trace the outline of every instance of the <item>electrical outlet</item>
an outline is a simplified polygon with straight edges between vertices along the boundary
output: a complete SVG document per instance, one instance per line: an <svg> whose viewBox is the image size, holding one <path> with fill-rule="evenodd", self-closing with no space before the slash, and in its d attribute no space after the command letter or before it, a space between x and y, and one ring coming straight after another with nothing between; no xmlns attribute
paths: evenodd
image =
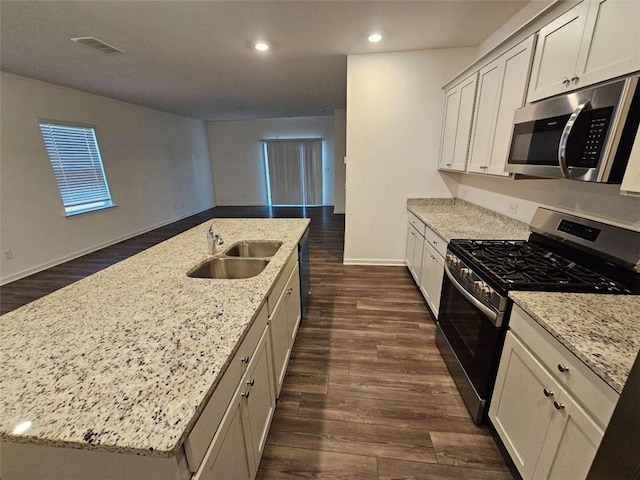
<svg viewBox="0 0 640 480"><path fill-rule="evenodd" d="M13 259L13 254L11 250L4 250L2 253L4 260L9 260Z"/></svg>
<svg viewBox="0 0 640 480"><path fill-rule="evenodd" d="M510 202L508 206L508 212L513 215L517 214L518 206L515 202Z"/></svg>

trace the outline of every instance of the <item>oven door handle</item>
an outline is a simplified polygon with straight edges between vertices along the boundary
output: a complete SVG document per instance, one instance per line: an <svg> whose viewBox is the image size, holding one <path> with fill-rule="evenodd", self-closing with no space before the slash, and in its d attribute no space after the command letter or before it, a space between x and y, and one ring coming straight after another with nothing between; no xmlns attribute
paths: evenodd
<svg viewBox="0 0 640 480"><path fill-rule="evenodd" d="M473 306L477 308L486 316L491 320L493 324L497 326L498 313L488 307L478 300L465 290L463 286L455 279L447 264L445 264L445 271L449 279L458 292L462 294Z"/></svg>
<svg viewBox="0 0 640 480"><path fill-rule="evenodd" d="M590 106L590 100L588 100L576 107L566 124L561 135L558 151L558 161L561 173L564 178L571 178L571 171L567 164L566 151L568 140L574 125L581 113Z"/></svg>

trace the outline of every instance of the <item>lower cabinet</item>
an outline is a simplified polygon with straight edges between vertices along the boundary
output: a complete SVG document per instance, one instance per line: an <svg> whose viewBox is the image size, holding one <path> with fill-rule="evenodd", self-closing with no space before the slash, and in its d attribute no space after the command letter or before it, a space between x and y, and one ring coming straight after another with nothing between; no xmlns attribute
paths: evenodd
<svg viewBox="0 0 640 480"><path fill-rule="evenodd" d="M557 378L550 365L544 358L554 358L554 349L544 350L541 358L532 352L540 353L538 339L532 338L537 349L533 350L525 343L532 331L524 330L525 335L521 338L517 331L508 331L506 338L489 411L489 416L518 470L524 480L535 479L581 480L585 479L607 426L601 422L608 422L608 414L602 415L600 420L583 406L592 404L593 411L598 411L602 408L595 402L594 397L580 398L565 385L570 381ZM600 379L594 380L581 376L580 370L572 366L560 368L559 363L558 370L571 373L578 391L588 387L588 382L597 384ZM606 409L612 411L615 406L615 391ZM600 390L610 387L603 385L595 385ZM522 318L523 313L516 313L517 307L513 311Z"/></svg>
<svg viewBox="0 0 640 480"><path fill-rule="evenodd" d="M442 283L444 272L444 261L440 255L431 245L428 241L425 241L423 250L422 267L420 282L420 289L434 315L437 318L439 310L440 298L442 287Z"/></svg>
<svg viewBox="0 0 640 480"><path fill-rule="evenodd" d="M275 394L279 397L280 392L286 371L286 369L301 316L299 274L299 266L296 265L288 280L280 297L277 302L272 314L269 318L269 324L271 328L271 341L273 361L273 378Z"/></svg>
<svg viewBox="0 0 640 480"><path fill-rule="evenodd" d="M275 408L275 396L272 379L270 332L267 326L250 361L246 372L229 406L205 457L193 480L245 479L250 480L254 478L260 461Z"/></svg>
<svg viewBox="0 0 640 480"><path fill-rule="evenodd" d="M428 226L410 212L407 229L407 240L405 256L407 266L433 314L437 318L439 309L440 297L444 272L444 257L446 253L447 243Z"/></svg>

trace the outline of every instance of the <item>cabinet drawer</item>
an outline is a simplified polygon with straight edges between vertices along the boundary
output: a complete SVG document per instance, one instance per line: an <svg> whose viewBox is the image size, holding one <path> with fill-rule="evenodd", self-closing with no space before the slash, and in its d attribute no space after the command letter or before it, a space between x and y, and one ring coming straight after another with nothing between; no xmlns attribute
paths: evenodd
<svg viewBox="0 0 640 480"><path fill-rule="evenodd" d="M424 236L427 241L436 251L443 259L446 256L447 242L445 241L438 235L432 230L426 226Z"/></svg>
<svg viewBox="0 0 640 480"><path fill-rule="evenodd" d="M617 393L581 361L518 306L514 305L510 320L510 328L529 348L541 361L559 383L592 413L598 422L606 428L619 397Z"/></svg>
<svg viewBox="0 0 640 480"><path fill-rule="evenodd" d="M420 235L424 237L425 233L425 224L413 214L409 212L408 215L408 220L409 224L413 226L417 231Z"/></svg>
<svg viewBox="0 0 640 480"><path fill-rule="evenodd" d="M267 310L264 304L259 311L249 331L224 372L222 377L192 431L184 442L185 451L189 468L192 472L196 472L205 454L231 400L265 329L267 324Z"/></svg>
<svg viewBox="0 0 640 480"><path fill-rule="evenodd" d="M298 261L298 253L296 249L281 271L275 285L267 297L268 315L271 316L282 294L290 276Z"/></svg>

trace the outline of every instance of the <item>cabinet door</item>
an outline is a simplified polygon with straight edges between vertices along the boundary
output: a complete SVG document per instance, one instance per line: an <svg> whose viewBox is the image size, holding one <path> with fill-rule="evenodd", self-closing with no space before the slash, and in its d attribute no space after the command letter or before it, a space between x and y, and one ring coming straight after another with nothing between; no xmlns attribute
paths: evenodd
<svg viewBox="0 0 640 480"><path fill-rule="evenodd" d="M589 1L585 0L568 11L540 30L537 43L529 86L527 101L530 102L565 92L575 87L569 80L576 72L577 62L589 7Z"/></svg>
<svg viewBox="0 0 640 480"><path fill-rule="evenodd" d="M290 340L287 315L287 295L285 289L279 300L270 319L269 319L272 356L273 362L273 374L276 397L279 397L280 390L283 382L290 353Z"/></svg>
<svg viewBox="0 0 640 480"><path fill-rule="evenodd" d="M292 350L298 327L301 320L301 302L300 289L299 266L297 266L292 273L288 284L285 291L288 296L287 301L287 312L288 332L290 339L290 347Z"/></svg>
<svg viewBox="0 0 640 480"><path fill-rule="evenodd" d="M579 78L573 83L576 87L588 85L630 73L640 68L638 62L640 55L640 2L625 0L596 0L591 2L587 16L585 29L578 58L576 72Z"/></svg>
<svg viewBox="0 0 640 480"><path fill-rule="evenodd" d="M505 166L509 152L515 110L524 105L526 91L534 44L535 36L531 37L517 45L499 58L501 65L501 82L494 131L492 135L490 155L484 173L503 176L510 175L505 170Z"/></svg>
<svg viewBox="0 0 640 480"><path fill-rule="evenodd" d="M269 327L266 328L260 340L246 374L243 380L244 386L241 382L241 387L246 389L247 393L243 398L246 409L246 414L250 431L250 452L254 460L254 465L258 466L260 461L275 408L275 395L271 362L271 352L269 340Z"/></svg>
<svg viewBox="0 0 640 480"><path fill-rule="evenodd" d="M198 471L194 476L192 480L216 480L225 479L252 480L255 469L253 454L249 454L249 430L242 403L245 398L241 395L247 391L241 385L231 402L214 438Z"/></svg>
<svg viewBox="0 0 640 480"><path fill-rule="evenodd" d="M534 479L562 480L569 479L580 480L586 478L604 433L591 417L584 411L568 393L560 390L556 400L555 410L534 474Z"/></svg>
<svg viewBox="0 0 640 480"><path fill-rule="evenodd" d="M406 258L405 262L409 270L413 274L413 266L414 256L415 252L414 251L415 247L416 235L411 225L408 225L407 230Z"/></svg>
<svg viewBox="0 0 640 480"><path fill-rule="evenodd" d="M444 116L443 121L443 129L441 143L439 164L439 168L444 169L452 169L457 127L457 122L460 105L460 88L457 86L445 92Z"/></svg>
<svg viewBox="0 0 640 480"><path fill-rule="evenodd" d="M434 267L433 263L434 261L432 256L428 249L428 243L426 240L423 244L422 255L422 266L420 279L419 284L420 289L423 296L428 304L429 300L430 274Z"/></svg>
<svg viewBox="0 0 640 480"><path fill-rule="evenodd" d="M433 251L434 261L432 272L432 285L433 283L432 292L432 310L436 320L438 317L439 309L443 278L444 274L444 260L435 250Z"/></svg>
<svg viewBox="0 0 640 480"><path fill-rule="evenodd" d="M498 373L489 411L489 416L492 422L524 480L528 480L532 478L554 411L552 394L557 394L559 388L542 366L528 351L512 333L508 331L501 357Z"/></svg>
<svg viewBox="0 0 640 480"><path fill-rule="evenodd" d="M445 93L445 114L441 147L441 153L439 165L439 169L458 171L464 171L466 167L471 127L473 118L474 106L476 91L477 76L475 73Z"/></svg>
<svg viewBox="0 0 640 480"><path fill-rule="evenodd" d="M425 241L423 237L418 233L414 231L415 235L414 258L413 257L414 276L416 283L419 285L421 278L422 265L423 249Z"/></svg>
<svg viewBox="0 0 640 480"><path fill-rule="evenodd" d="M472 172L484 173L489 163L495 127L495 121L502 74L501 62L497 59L481 69L479 73L478 88L478 98L475 116L473 124L473 130L467 171Z"/></svg>

